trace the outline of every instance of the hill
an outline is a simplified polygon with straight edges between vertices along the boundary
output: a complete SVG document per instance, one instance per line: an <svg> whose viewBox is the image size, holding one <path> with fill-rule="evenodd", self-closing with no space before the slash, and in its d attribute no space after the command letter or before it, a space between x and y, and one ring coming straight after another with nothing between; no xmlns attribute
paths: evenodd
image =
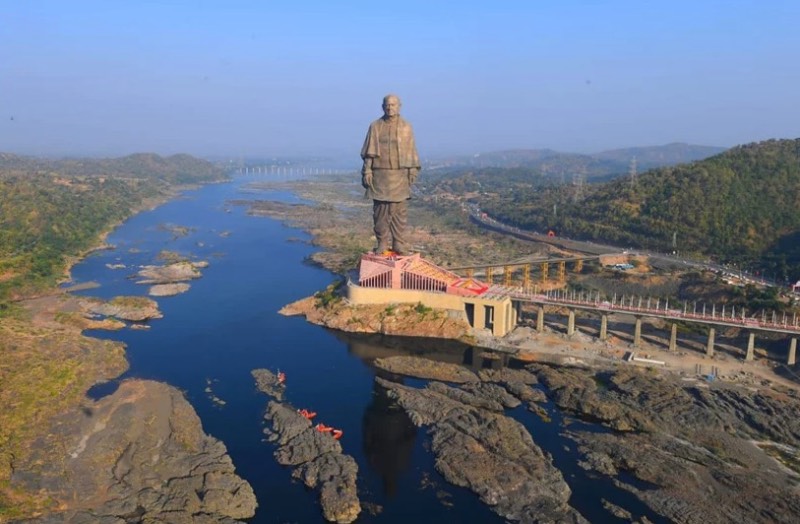
<svg viewBox="0 0 800 524"><path fill-rule="evenodd" d="M101 234L148 203L165 197L176 184L211 182L225 178L224 172L207 162L185 155L176 155L165 158L152 154L139 154L116 159L83 159L49 160L0 153L0 312L14 296L29 294L54 283L62 273L68 257L77 255L96 244Z"/></svg>
<svg viewBox="0 0 800 524"><path fill-rule="evenodd" d="M520 149L499 151L477 154L471 157L456 157L442 160L433 164L433 168L444 168L451 171L476 170L496 168L513 169L525 169L532 173L569 181L575 175L581 175L587 179L606 179L629 172L631 161L635 157L639 170L661 167L685 163L709 157L722 152L725 148L677 143L672 143L660 146L638 147L605 151L593 154L583 154L560 152L550 149Z"/></svg>
<svg viewBox="0 0 800 524"><path fill-rule="evenodd" d="M612 162L630 164L631 159L635 158L638 170L643 170L680 164L705 159L723 152L725 148L709 146L695 145L684 143L672 143L661 146L638 147L610 150L590 155L595 159Z"/></svg>
<svg viewBox="0 0 800 524"><path fill-rule="evenodd" d="M54 160L0 153L0 176L42 174L48 173L71 177L115 177L153 179L172 184L191 184L217 181L225 178L224 171L208 162L185 154L180 154L164 157L150 153L139 153L117 158L104 159L90 158L78 158Z"/></svg>
<svg viewBox="0 0 800 524"><path fill-rule="evenodd" d="M635 187L627 177L602 184L582 187L580 194L575 186L529 186L497 181L479 197L480 204L494 216L522 227L536 229L554 229L566 236L604 241L659 250L710 255L721 260L773 272L779 278L799 278L800 273L800 140L775 140L739 146L707 159L683 165L655 169L639 175Z"/></svg>

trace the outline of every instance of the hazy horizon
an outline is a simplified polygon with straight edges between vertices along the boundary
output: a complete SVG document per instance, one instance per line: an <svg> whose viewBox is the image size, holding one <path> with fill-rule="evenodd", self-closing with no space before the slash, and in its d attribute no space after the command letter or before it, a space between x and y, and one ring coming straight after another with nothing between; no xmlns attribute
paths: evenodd
<svg viewBox="0 0 800 524"><path fill-rule="evenodd" d="M800 4L793 2L718 1L661 3L572 1L549 5L512 1L491 8L479 2L462 2L455 8L410 1L399 7L354 1L343 8L314 0L279 6L233 0L218 8L214 2L165 1L116 6L106 2L34 0L0 9L0 152L40 156L121 156L137 152L186 153L204 157L328 156L357 158L368 123L381 115L381 98L390 91L402 97L402 115L413 124L422 156L436 157L516 149L548 149L577 153L673 143L723 147L773 138L800 137L800 109L795 93L800 80L800 69L794 67L800 44L794 21L800 18Z"/></svg>

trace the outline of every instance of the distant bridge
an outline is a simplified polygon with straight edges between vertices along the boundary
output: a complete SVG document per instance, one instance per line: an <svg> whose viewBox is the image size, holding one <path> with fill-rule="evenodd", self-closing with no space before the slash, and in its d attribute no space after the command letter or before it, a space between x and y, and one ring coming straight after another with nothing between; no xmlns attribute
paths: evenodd
<svg viewBox="0 0 800 524"><path fill-rule="evenodd" d="M234 172L246 175L252 175L263 174L292 177L345 174L354 172L354 170L320 167L277 165L250 165L237 167Z"/></svg>

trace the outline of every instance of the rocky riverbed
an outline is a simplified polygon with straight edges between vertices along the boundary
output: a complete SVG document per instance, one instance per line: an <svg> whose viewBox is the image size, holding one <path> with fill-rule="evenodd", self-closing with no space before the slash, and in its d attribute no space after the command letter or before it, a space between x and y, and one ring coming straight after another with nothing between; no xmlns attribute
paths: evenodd
<svg viewBox="0 0 800 524"><path fill-rule="evenodd" d="M800 448L800 397L795 390L757 389L728 384L686 381L677 375L629 367L601 370L530 365L531 369L548 389L548 395L562 409L584 419L596 421L614 430L606 433L567 432L568 437L577 443L583 458L583 467L614 482L633 493L657 513L677 522L719 523L728 522L796 522L800 516L800 502L795 494L800 472L797 453ZM638 484L618 478L621 471L642 482Z"/></svg>
<svg viewBox="0 0 800 524"><path fill-rule="evenodd" d="M204 261L190 262L192 261L180 261L162 266L151 265L143 267L137 274L138 277L137 284L164 284L188 281L202 277L200 270L208 266L208 262Z"/></svg>
<svg viewBox="0 0 800 524"><path fill-rule="evenodd" d="M318 490L323 513L326 520L342 524L348 524L355 521L361 511L356 482L359 467L352 457L343 453L340 443L330 432L319 431L309 419L299 413L298 409L283 400L283 386L276 375L265 369L257 369L252 372L259 390L271 397L266 410L265 419L269 425L265 430L268 440L275 443L278 447L274 454L276 461L282 465L294 467L292 476L303 481L308 488Z"/></svg>
<svg viewBox="0 0 800 524"><path fill-rule="evenodd" d="M163 316L158 307L158 303L151 299L145 297L129 296L120 296L107 301L91 298L80 299L81 307L86 313L107 317L135 322L139 322L151 319L163 318Z"/></svg>
<svg viewBox="0 0 800 524"><path fill-rule="evenodd" d="M460 385L456 387L433 381L420 389L376 377L386 394L406 411L415 425L429 428L437 470L450 482L471 489L498 513L509 520L527 522L582 521L583 517L570 506L570 488L560 472L537 445L537 438L507 414L522 401L530 410L543 414L542 402L549 400L565 415L561 435L576 445L577 465L593 478L601 478L634 497L641 506L603 502L610 518L647 522L642 506L653 519L686 523L761 522L796 522L800 515L796 487L800 478L800 395L794 389L750 387L722 382L698 381L669 372L620 364L600 367L529 364L523 369L482 370L470 381L439 363L413 357L392 357L375 361L376 367L394 376L409 376L429 380L434 376ZM570 424L571 419L582 420L582 424Z"/></svg>
<svg viewBox="0 0 800 524"><path fill-rule="evenodd" d="M58 416L51 421L50 431L36 442L34 452L15 463L11 481L17 486L43 494L55 502L51 513L24 522L107 522L196 523L229 523L254 515L256 505L255 497L248 483L236 475L224 444L203 432L199 418L178 390L165 384L150 381L130 380L122 383L116 392L97 402L85 402L81 407Z"/></svg>
<svg viewBox="0 0 800 524"><path fill-rule="evenodd" d="M376 381L386 394L406 411L415 425L428 428L432 438L432 451L436 458L435 467L449 482L472 490L498 514L512 521L527 522L587 522L569 503L571 490L560 472L522 424L504 413L507 408L514 408L533 397L525 394L525 387L537 380L530 372L518 371L505 376L498 374L484 374L482 382L477 376L460 387L452 387L440 382L430 382L425 388L414 388L378 377ZM383 369L403 367L406 375L413 369L423 376L431 376L441 364L414 357L404 357L398 365L391 365L398 362L398 357L392 357L376 364Z"/></svg>

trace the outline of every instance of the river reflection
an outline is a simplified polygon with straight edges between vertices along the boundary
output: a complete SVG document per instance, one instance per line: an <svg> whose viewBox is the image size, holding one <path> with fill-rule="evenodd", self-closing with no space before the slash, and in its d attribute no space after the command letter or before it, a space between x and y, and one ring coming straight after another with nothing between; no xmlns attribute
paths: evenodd
<svg viewBox="0 0 800 524"><path fill-rule="evenodd" d="M384 388L374 382L371 402L366 408L363 418L363 451L370 465L381 477L385 494L390 497L394 497L397 491L399 477L411 468L412 456L418 431L405 411L394 401L387 396Z"/></svg>

